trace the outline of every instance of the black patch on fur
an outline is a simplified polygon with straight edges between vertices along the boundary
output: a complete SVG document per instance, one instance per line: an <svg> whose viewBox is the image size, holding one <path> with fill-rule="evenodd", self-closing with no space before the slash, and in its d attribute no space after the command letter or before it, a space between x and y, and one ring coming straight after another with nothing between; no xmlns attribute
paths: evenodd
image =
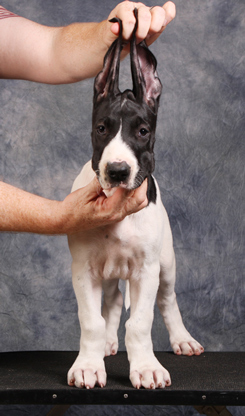
<svg viewBox="0 0 245 416"><path fill-rule="evenodd" d="M147 190L148 206L151 203L156 203L157 193L157 191L154 179L153 178L150 174L148 177L148 186Z"/></svg>
<svg viewBox="0 0 245 416"><path fill-rule="evenodd" d="M120 111L121 101L120 96L116 98L108 97L104 98L100 104L94 108L92 122L92 134L91 132L93 150L92 163L92 168L97 174L98 170L98 166L105 148L118 132L120 127ZM100 127L104 126L104 131L100 133Z"/></svg>

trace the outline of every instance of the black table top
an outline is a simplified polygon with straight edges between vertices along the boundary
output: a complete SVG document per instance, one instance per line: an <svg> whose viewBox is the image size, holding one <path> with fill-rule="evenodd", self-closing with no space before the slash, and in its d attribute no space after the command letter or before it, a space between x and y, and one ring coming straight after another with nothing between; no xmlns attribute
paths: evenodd
<svg viewBox="0 0 245 416"><path fill-rule="evenodd" d="M168 352L156 352L157 358L169 371L171 375L172 385L164 389L148 390L143 389L137 390L132 387L128 377L129 369L126 353L121 351L115 356L105 358L107 373L107 385L102 389L98 387L89 390L70 387L66 384L66 374L76 357L77 352L51 351L22 352L0 353L0 404L120 404L137 405L141 404L150 405L234 405L241 406L245 405L245 352L208 352L201 355L192 357L178 356Z"/></svg>

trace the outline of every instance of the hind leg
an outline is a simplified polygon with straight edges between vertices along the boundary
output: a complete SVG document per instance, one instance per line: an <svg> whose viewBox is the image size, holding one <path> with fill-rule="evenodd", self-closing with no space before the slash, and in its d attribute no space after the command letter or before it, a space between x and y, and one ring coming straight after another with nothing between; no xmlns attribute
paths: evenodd
<svg viewBox="0 0 245 416"><path fill-rule="evenodd" d="M176 268L174 251L172 246L163 247L160 264L160 283L157 296L157 303L166 326L169 333L170 343L175 354L182 355L200 355L204 350L201 344L194 339L187 330L184 325L182 319L177 302L175 292Z"/></svg>
<svg viewBox="0 0 245 416"><path fill-rule="evenodd" d="M114 355L118 352L118 338L117 334L120 321L121 314L123 303L123 298L118 286L119 279L115 279L108 281L103 281L104 300L103 303L102 316L104 317L106 324L106 341L105 356Z"/></svg>

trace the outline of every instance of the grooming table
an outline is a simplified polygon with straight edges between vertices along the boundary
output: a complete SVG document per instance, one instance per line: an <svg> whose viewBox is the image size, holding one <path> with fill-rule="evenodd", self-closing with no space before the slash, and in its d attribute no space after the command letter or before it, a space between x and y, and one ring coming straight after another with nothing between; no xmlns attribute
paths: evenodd
<svg viewBox="0 0 245 416"><path fill-rule="evenodd" d="M214 416L219 415L224 416L232 414L224 406L245 406L245 352L208 352L198 356L187 357L183 356L177 356L169 352L156 352L157 358L170 372L173 385L164 389L150 390L141 389L137 390L132 387L128 378L129 368L126 352L120 352L115 356L105 358L108 378L106 387L87 390L70 387L66 384L66 373L77 356L77 352L64 352L49 351L45 352L22 352L0 353L0 404L17 404L21 405L32 404L50 404L55 405L47 416L62 416L70 405L84 405L88 404L103 405L192 405L202 414Z"/></svg>

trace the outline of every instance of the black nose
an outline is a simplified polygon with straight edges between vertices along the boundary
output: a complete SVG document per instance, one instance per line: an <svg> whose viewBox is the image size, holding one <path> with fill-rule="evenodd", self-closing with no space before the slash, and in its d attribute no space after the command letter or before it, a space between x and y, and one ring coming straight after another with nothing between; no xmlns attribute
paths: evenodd
<svg viewBox="0 0 245 416"><path fill-rule="evenodd" d="M109 181L113 184L117 183L126 182L129 177L130 173L130 166L124 161L120 162L118 162L108 163L107 166L106 171L109 178Z"/></svg>

